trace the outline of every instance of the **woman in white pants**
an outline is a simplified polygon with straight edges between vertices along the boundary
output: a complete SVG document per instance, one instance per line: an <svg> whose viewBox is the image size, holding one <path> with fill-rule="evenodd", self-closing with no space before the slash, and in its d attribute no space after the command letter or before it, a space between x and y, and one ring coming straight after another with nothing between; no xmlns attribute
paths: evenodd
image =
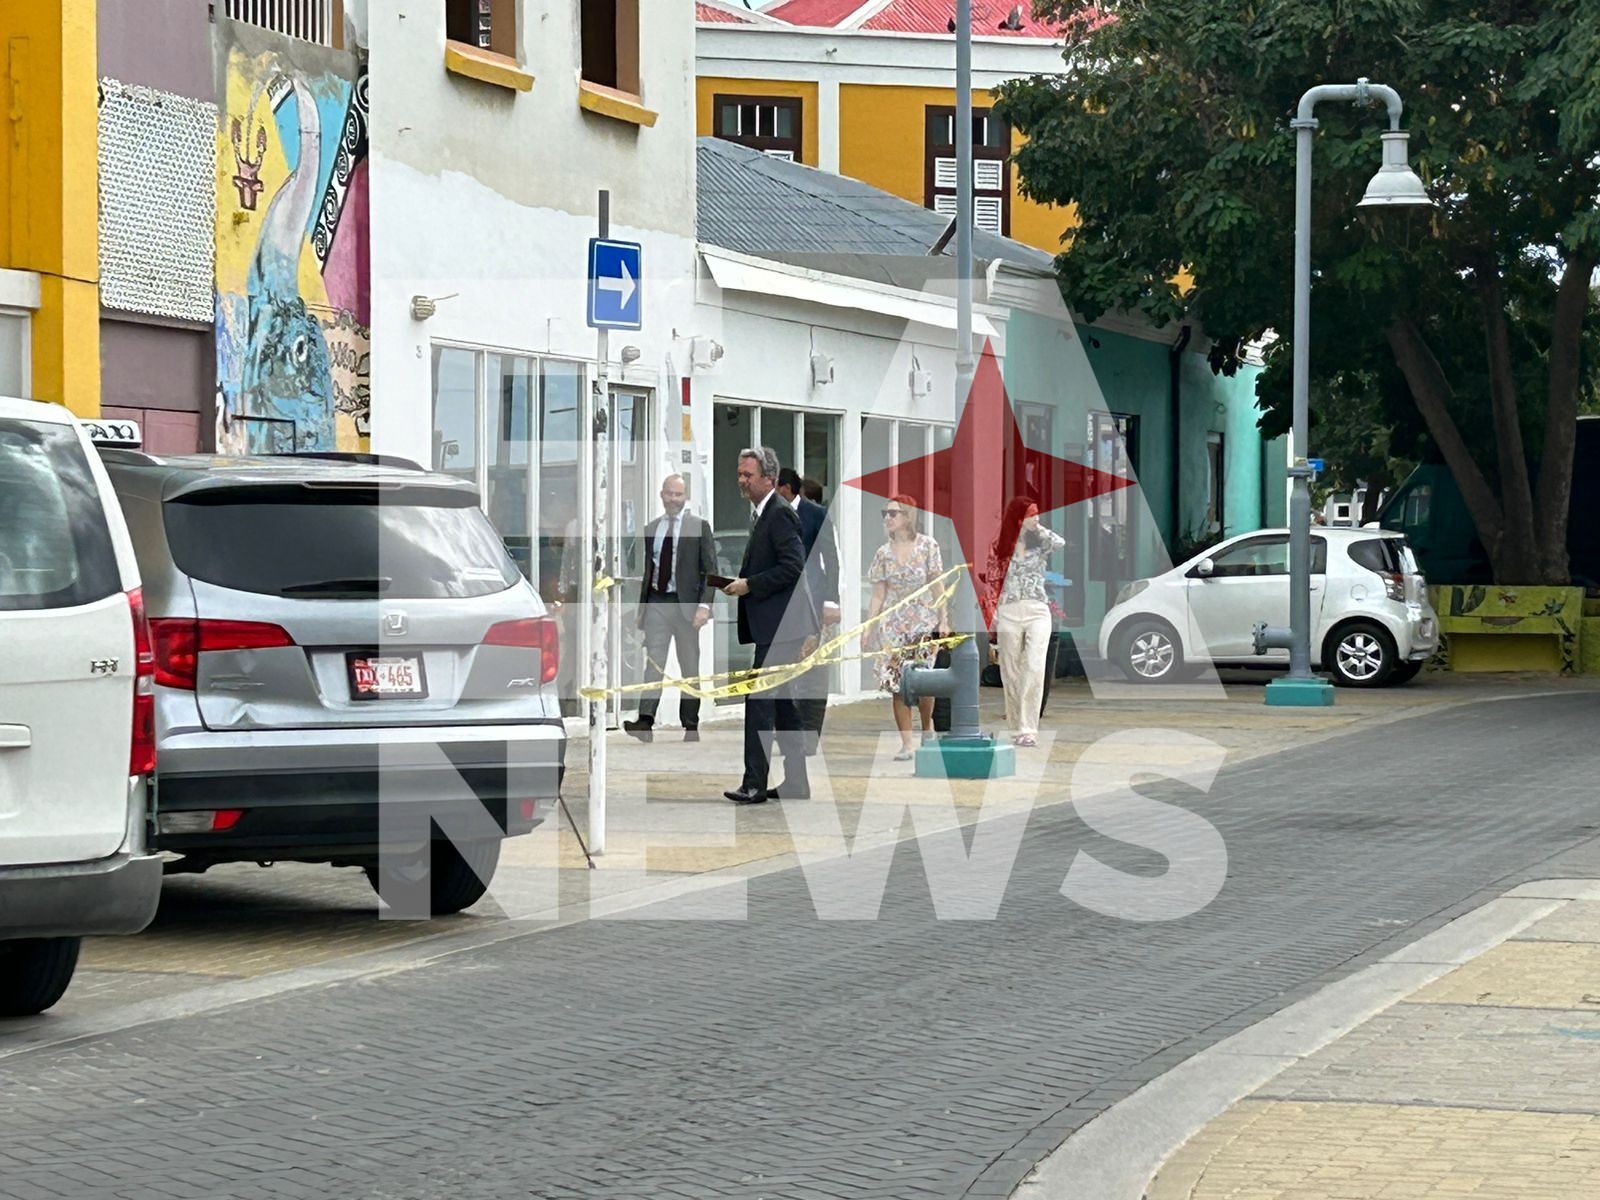
<svg viewBox="0 0 1600 1200"><path fill-rule="evenodd" d="M986 582L995 601L994 624L998 642L1007 721L1015 746L1035 747L1044 686L1044 676L1053 621L1044 582L1049 556L1065 544L1065 540L1040 524L1037 504L1026 497L1015 497L1006 508L1000 534L990 553Z"/></svg>

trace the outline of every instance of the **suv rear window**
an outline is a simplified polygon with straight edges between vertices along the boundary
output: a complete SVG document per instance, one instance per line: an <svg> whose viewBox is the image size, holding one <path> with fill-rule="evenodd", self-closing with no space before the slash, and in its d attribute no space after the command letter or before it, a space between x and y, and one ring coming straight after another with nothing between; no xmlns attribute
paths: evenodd
<svg viewBox="0 0 1600 1200"><path fill-rule="evenodd" d="M0 418L0 612L65 608L93 603L121 590L120 574L98 487L74 430L61 424Z"/></svg>
<svg viewBox="0 0 1600 1200"><path fill-rule="evenodd" d="M166 534L176 567L193 578L235 590L289 597L426 599L475 597L505 591L522 579L473 495L436 488L309 487L287 486L206 489L164 504Z"/></svg>
<svg viewBox="0 0 1600 1200"><path fill-rule="evenodd" d="M1374 572L1395 574L1404 573L1405 568L1402 560L1399 539L1389 538L1372 538L1354 542L1349 549L1349 555L1356 563Z"/></svg>

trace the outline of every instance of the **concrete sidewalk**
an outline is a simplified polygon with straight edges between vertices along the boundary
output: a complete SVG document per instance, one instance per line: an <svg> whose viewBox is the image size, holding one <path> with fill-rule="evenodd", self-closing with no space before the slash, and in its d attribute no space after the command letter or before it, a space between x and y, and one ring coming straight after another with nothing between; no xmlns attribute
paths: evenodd
<svg viewBox="0 0 1600 1200"><path fill-rule="evenodd" d="M1253 1058L1266 1081L1195 1131L1142 1188L1143 1172L1123 1172L1120 1182L1101 1184L1096 1200L1324 1200L1589 1200L1600 1195L1600 882L1560 880L1525 885L1381 964L1388 970L1342 990L1346 995L1307 1002L1320 1010L1264 1023L1278 1028L1242 1033L1232 1062ZM1100 1118L1108 1123L1095 1140L1107 1144L1135 1128L1122 1153L1159 1141L1200 1094L1216 1087L1218 1071L1178 1081L1151 1085L1142 1116L1129 1120L1139 1097ZM1085 1180L1087 1158L1069 1142L1017 1195L1040 1198L1076 1195L1071 1182ZM1297 1053L1294 1038L1314 1039L1379 989L1399 983L1388 1004L1311 1053Z"/></svg>

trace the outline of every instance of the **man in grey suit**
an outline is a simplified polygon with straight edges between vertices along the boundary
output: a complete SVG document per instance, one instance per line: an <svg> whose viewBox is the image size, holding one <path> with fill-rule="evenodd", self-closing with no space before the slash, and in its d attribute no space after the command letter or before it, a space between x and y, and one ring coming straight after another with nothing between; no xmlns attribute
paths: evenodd
<svg viewBox="0 0 1600 1200"><path fill-rule="evenodd" d="M708 578L716 572L715 543L710 523L685 509L687 491L682 476L672 475L664 479L660 493L664 514L647 524L643 532L644 566L638 605L638 623L645 635L645 682L660 684L669 647L675 645L679 669L685 678L699 675L700 630L711 619L713 591ZM625 732L642 740L651 742L661 694L658 687L643 694L637 719L623 722ZM685 695L680 698L679 713L687 741L698 741L700 699Z"/></svg>

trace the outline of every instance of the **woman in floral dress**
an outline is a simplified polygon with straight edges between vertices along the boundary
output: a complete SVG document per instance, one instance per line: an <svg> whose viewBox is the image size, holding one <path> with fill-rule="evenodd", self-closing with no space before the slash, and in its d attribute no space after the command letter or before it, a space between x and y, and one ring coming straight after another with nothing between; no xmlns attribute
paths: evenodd
<svg viewBox="0 0 1600 1200"><path fill-rule="evenodd" d="M948 590L942 587L930 590L873 625L864 638L864 649L886 651L877 660L878 685L891 693L894 718L903 745L895 761L907 761L914 755L912 712L899 695L902 671L908 666L931 666L937 651L926 640L949 633L946 609ZM868 622L944 574L938 542L918 530L916 504L910 496L896 494L881 511L887 541L876 552L867 575L873 587ZM925 698L919 701L922 733L925 740L932 734L933 699Z"/></svg>

